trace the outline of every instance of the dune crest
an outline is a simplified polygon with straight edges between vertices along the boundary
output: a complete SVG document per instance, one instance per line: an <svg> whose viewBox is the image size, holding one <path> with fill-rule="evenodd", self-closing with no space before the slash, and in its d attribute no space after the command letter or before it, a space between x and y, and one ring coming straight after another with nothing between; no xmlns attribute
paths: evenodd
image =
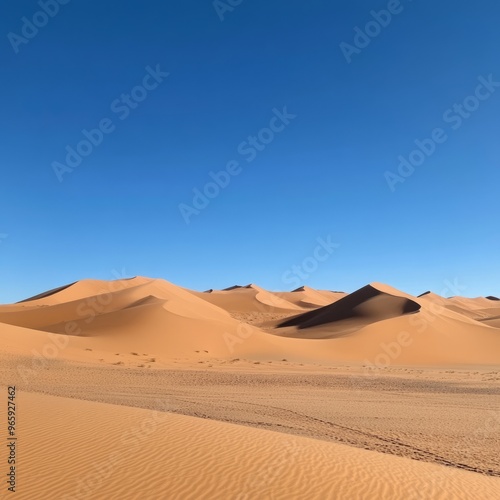
<svg viewBox="0 0 500 500"><path fill-rule="evenodd" d="M208 293L192 291L160 279L138 277L114 281L84 280L43 293L21 303L0 306L0 351L19 353L26 345L39 351L54 343L65 346L58 354L58 360L78 360L88 363L130 363L134 361L116 359L117 353L148 352L155 358L155 368L181 358L188 362L203 353L204 358L229 360L243 357L257 362L289 359L295 362L319 362L323 363L350 362L363 363L367 360L378 359L384 346L400 342L401 333L411 339L411 345L393 349L397 354L390 363L420 364L439 363L496 363L500 349L500 307L497 302L486 298L470 299L458 297L448 299L429 293L417 298L382 283L372 283L348 295L303 286L293 292L270 292L254 284Z"/></svg>
<svg viewBox="0 0 500 500"><path fill-rule="evenodd" d="M311 309L331 304L348 295L342 292L333 292L325 290L317 290L307 286L302 286L290 292L274 292L277 296L297 305L304 308Z"/></svg>
<svg viewBox="0 0 500 500"><path fill-rule="evenodd" d="M419 311L421 306L405 296L401 296L398 291L387 286L376 283L366 286L332 304L287 320L279 324L279 328L294 326L300 329L305 329L328 324L332 332L340 332L344 333L361 328L371 323Z"/></svg>
<svg viewBox="0 0 500 500"><path fill-rule="evenodd" d="M196 292L191 292L199 297L229 312L245 313L260 312L276 312L303 311L302 307L254 284L249 284L245 286L236 285L219 291L213 290L208 294Z"/></svg>

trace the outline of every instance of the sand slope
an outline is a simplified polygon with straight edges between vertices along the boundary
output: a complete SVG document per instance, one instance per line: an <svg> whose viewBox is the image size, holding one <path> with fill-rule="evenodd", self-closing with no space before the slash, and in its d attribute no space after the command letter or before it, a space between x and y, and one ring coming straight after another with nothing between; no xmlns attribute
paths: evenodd
<svg viewBox="0 0 500 500"><path fill-rule="evenodd" d="M204 293L193 292L197 296L229 312L277 312L302 311L303 307L280 297L254 284L250 284L246 286L235 286L219 291L204 292Z"/></svg>
<svg viewBox="0 0 500 500"><path fill-rule="evenodd" d="M21 354L53 352L59 360L98 362L127 365L131 362L152 367L150 363L159 363L179 359L191 360L197 353L202 352L210 357L229 359L240 356L256 359L282 359L285 354L299 358L315 359L314 349L308 351L308 346L293 345L234 318L224 309L200 298L196 294L163 280L137 278L133 280L120 280L113 282L85 280L48 295L41 293L41 298L11 305L0 306L0 350ZM286 315L301 309L257 287L246 288L241 297L241 307L262 307L273 310L271 306L260 301L268 299L286 307Z"/></svg>
<svg viewBox="0 0 500 500"><path fill-rule="evenodd" d="M336 332L346 333L360 328L368 324L390 318L416 312L420 309L420 305L414 301L399 294L394 290L373 283L364 287L332 304L285 321L279 324L279 327L296 326L300 329L304 329L329 324L330 338L334 337Z"/></svg>
<svg viewBox="0 0 500 500"><path fill-rule="evenodd" d="M471 364L476 363L497 364L500 351L500 331L494 327L498 326L497 319L486 321L473 319L473 314L464 314L446 299L430 293L417 298L386 285L374 282L330 305L276 323L274 334L295 339L323 339L322 348L331 352L332 358L354 362L362 360L370 366L382 367L394 364Z"/></svg>
<svg viewBox="0 0 500 500"><path fill-rule="evenodd" d="M500 316L500 302L493 297L488 298L484 297L471 298L455 296L450 298L445 298L431 292L429 292L419 297L423 303L438 305L478 321L487 321L496 317Z"/></svg>
<svg viewBox="0 0 500 500"><path fill-rule="evenodd" d="M236 500L269 498L276 499L358 499L375 498L408 500L427 499L469 500L473 498L492 500L500 497L500 480L457 469L405 459L331 443L168 413L19 392L18 403L22 416L22 453L19 457L16 499L24 500L57 498L63 500L91 499L160 498ZM156 408L169 411L169 399L156 401Z"/></svg>
<svg viewBox="0 0 500 500"><path fill-rule="evenodd" d="M277 296L295 304L301 307L310 308L316 308L331 304L346 296L347 294L343 292L336 292L324 290L316 290L307 286L303 286L291 292L273 292Z"/></svg>
<svg viewBox="0 0 500 500"><path fill-rule="evenodd" d="M342 298L332 292L317 291L304 287L294 292L271 293L255 285L208 293L190 291L163 280L138 277L128 280L106 281L86 280L42 294L32 299L15 304L0 306L0 351L28 356L39 355L61 361L68 360L129 366L160 367L172 361L185 362L241 358L257 361L290 360L298 362L381 364L497 364L500 350L500 302L488 299L446 299L431 293L417 298L381 283L374 283ZM330 299L329 305L313 308L312 303Z"/></svg>

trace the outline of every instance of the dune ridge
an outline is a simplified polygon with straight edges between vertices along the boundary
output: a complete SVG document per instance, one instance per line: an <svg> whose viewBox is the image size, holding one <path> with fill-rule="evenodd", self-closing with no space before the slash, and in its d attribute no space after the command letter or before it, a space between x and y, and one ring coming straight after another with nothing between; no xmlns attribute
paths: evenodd
<svg viewBox="0 0 500 500"><path fill-rule="evenodd" d="M459 298L447 299L431 293L416 298L384 284L373 283L350 294L319 291L304 286L293 292L270 292L254 284L208 293L192 291L160 279L138 277L114 281L84 280L37 295L28 301L0 306L0 351L20 353L24 344L36 349L46 348L48 342L67 345L58 354L58 358L89 363L121 363L124 367L133 361L127 358L116 360L117 353L146 352L155 358L155 362L145 366L160 367L173 360L189 360L201 352L212 358L231 360L235 357L245 357L256 361L289 359L298 362L332 363L345 361L359 363L380 359L386 345L401 344L392 351L398 353L390 359L390 364L469 363L495 363L500 349L499 321L500 309L495 302L485 298L473 299Z"/></svg>
<svg viewBox="0 0 500 500"><path fill-rule="evenodd" d="M347 294L340 292L333 292L325 290L316 290L307 286L302 286L290 292L273 292L278 296L302 307L310 309L328 305L346 296Z"/></svg>
<svg viewBox="0 0 500 500"><path fill-rule="evenodd" d="M371 323L420 311L421 306L409 298L401 296L394 290L375 284L365 286L332 304L298 316L280 323L278 327L296 326L300 329L310 328L327 324L331 324L331 332L340 331L344 333L354 330Z"/></svg>

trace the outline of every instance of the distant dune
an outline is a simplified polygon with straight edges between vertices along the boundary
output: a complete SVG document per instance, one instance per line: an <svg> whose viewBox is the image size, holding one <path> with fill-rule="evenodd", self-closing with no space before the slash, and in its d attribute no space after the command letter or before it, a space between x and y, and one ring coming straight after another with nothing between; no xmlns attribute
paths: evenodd
<svg viewBox="0 0 500 500"><path fill-rule="evenodd" d="M474 299L459 297L446 299L430 292L416 297L379 283L372 283L350 294L315 290L305 286L290 292L270 292L256 285L236 286L221 291L197 292L185 289L160 279L137 277L132 279L112 281L84 280L46 292L16 304L0 306L0 336L3 351L20 353L43 347L47 342L47 335L62 336L58 344L65 345L57 358L102 363L117 363L116 353L144 352L156 361L146 364L155 367L176 359L191 360L195 352L205 352L209 357L229 360L238 357L260 360L278 360L286 358L296 361L330 363L346 361L364 363L384 354L384 346L397 343L390 364L477 363L496 363L500 349L500 302L483 297ZM135 358L126 357L119 361L125 365Z"/></svg>
<svg viewBox="0 0 500 500"><path fill-rule="evenodd" d="M275 312L302 311L303 309L297 305L270 292L254 284L250 284L245 286L233 286L220 291L216 291L212 290L209 294L204 293L192 292L197 296L229 312L245 312L262 311Z"/></svg>
<svg viewBox="0 0 500 500"><path fill-rule="evenodd" d="M315 308L330 304L346 296L347 294L340 292L334 292L323 290L316 290L307 286L303 286L290 292L275 292L276 295L299 306L307 308Z"/></svg>
<svg viewBox="0 0 500 500"><path fill-rule="evenodd" d="M397 291L378 284L373 284L364 287L330 305L315 310L285 321L278 325L279 327L296 326L300 329L310 328L322 325L329 325L328 330L331 334L331 338L335 336L336 332L344 332L358 329L371 323L416 312L420 309L420 305L406 297L398 295Z"/></svg>

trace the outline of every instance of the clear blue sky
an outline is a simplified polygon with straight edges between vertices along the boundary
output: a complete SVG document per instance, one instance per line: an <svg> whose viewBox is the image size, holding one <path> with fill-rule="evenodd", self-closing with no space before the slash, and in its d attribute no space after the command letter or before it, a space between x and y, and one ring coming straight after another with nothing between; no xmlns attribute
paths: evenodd
<svg viewBox="0 0 500 500"><path fill-rule="evenodd" d="M381 281L415 294L429 289L442 293L447 281L459 283L465 295L500 295L499 183L500 179L500 88L487 81L500 82L500 6L497 0L471 2L417 0L303 1L223 0L214 7L212 0L155 1L73 0L51 7L53 17L43 16L38 2L25 0L5 3L1 19L1 134L0 301L9 302L82 278L112 279L117 272L163 278L183 286L200 290L254 282L271 290L290 289L300 281L312 287L351 291L371 281ZM443 129L434 152L391 190L384 173L397 173L400 154L408 159L417 139L427 139L436 128ZM178 205L193 206L194 188L203 191L212 180L209 173L225 170L230 162L230 183L202 209L183 216ZM101 124L109 132L73 170L66 163L67 145L75 149L84 138L82 130L91 131ZM339 244L328 254L315 252L320 237ZM390 7L395 13L375 21L371 12ZM473 97L483 77L489 88L478 89L481 100ZM60 183L52 164L64 169ZM278 121L285 107L291 118ZM452 108L465 103L472 112ZM374 36L365 39L365 28Z"/></svg>

